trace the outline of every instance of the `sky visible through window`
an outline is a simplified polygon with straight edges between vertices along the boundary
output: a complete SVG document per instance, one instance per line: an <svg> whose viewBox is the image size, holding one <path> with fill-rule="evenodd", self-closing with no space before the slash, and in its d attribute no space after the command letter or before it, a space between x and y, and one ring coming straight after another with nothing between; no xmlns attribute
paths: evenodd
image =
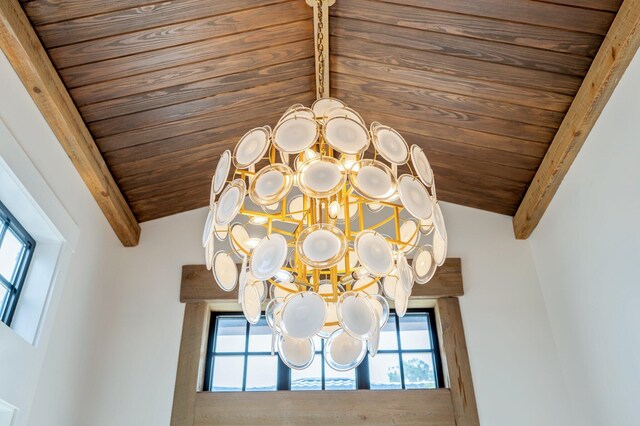
<svg viewBox="0 0 640 426"><path fill-rule="evenodd" d="M18 238L11 229L8 229L5 234L0 247L0 273L6 280L10 282L13 280L13 276L18 265L25 245Z"/></svg>
<svg viewBox="0 0 640 426"><path fill-rule="evenodd" d="M22 286L24 282L33 251L35 247L35 242L31 237L14 218L4 205L0 201L0 321L10 325L16 308Z"/></svg>
<svg viewBox="0 0 640 426"><path fill-rule="evenodd" d="M303 370L289 370L279 359L277 355L271 355L271 331L263 317L257 325L249 325L242 315L217 315L211 325L214 329L210 336L208 359L208 391L270 391L282 389L282 376L279 386L279 369L288 369L285 388L295 391L314 390L342 390L357 389L356 369L342 373L333 369L324 362L322 351L324 342L319 336L314 339L316 355L311 366ZM436 350L430 322L432 319L427 312L410 312L403 318L399 319L392 313L387 324L381 331L379 353L374 357L369 356L358 370L358 374L368 375L369 389L421 389L438 387L438 378L436 362Z"/></svg>

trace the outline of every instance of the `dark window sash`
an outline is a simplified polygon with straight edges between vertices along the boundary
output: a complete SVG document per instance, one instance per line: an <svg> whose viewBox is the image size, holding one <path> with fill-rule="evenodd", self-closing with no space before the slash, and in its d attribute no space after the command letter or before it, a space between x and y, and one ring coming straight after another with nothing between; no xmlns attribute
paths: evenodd
<svg viewBox="0 0 640 426"><path fill-rule="evenodd" d="M409 309L408 314L417 313L426 314L429 330L430 348L418 349L402 349L400 334L400 319L395 315L395 329L398 349L378 350L379 354L398 354L401 382L401 388L406 389L402 354L431 354L433 364L436 388L444 387L444 381L435 321L435 309L427 308L425 309ZM246 321L244 351L220 352L216 351L216 341L218 326L218 318L223 317L237 316L242 317L241 313L213 313L211 319L207 345L207 360L205 370L204 390L210 390L213 386L213 372L216 357L235 356L244 356L244 361L242 391L246 391L248 357L254 355L270 356L272 352L256 351L249 351L250 324ZM369 355L367 354L362 362L355 370L356 390L370 389L369 362ZM278 355L277 390L291 390L291 372ZM321 389L325 391L326 383L324 355L323 351L324 345L324 339L320 351L316 351L316 356L321 356Z"/></svg>

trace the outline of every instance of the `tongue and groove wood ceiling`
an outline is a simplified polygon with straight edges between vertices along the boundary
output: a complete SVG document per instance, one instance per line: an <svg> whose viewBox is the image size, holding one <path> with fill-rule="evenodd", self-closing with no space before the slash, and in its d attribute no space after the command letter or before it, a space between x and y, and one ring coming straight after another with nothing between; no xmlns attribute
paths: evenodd
<svg viewBox="0 0 640 426"><path fill-rule="evenodd" d="M94 138L110 170L139 221L145 221L208 205L209 183L220 152L231 148L249 128L266 124L273 126L283 111L292 103L310 104L314 99L314 50L312 9L302 0L119 0L30 0L21 4ZM409 142L425 147L436 174L439 199L513 216L614 18L622 0L339 0L330 8L330 92L360 112L368 123L374 119L398 129Z"/></svg>

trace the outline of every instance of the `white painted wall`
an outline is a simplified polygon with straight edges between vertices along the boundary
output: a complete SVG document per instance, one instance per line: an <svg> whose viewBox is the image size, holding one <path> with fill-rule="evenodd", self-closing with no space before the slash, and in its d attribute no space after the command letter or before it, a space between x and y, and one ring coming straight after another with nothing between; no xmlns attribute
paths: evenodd
<svg viewBox="0 0 640 426"><path fill-rule="evenodd" d="M0 117L19 145L19 150L12 149L6 152L8 165L17 164L12 157L19 151L36 171L29 176L20 176L24 169L14 170L15 174L21 177L25 186L33 191L32 197L52 214L51 220L58 224L70 217L71 224L79 230L74 254L68 250L57 272L58 278L50 296L39 339L34 346L3 325L0 335L0 398L17 408L13 426L34 425L78 425L77 417L87 388L95 385L89 370L92 359L87 355L101 337L95 333L95 310L102 306L99 292L107 288L113 280L112 275L117 269L114 260L121 247L89 192L5 57L0 52ZM61 204L62 212L50 208L57 203ZM0 142L7 149L7 139L3 138ZM25 212L13 212L18 216Z"/></svg>
<svg viewBox="0 0 640 426"><path fill-rule="evenodd" d="M640 424L640 288L640 89L640 53L633 60L563 182L539 225L530 239L535 261L576 418L576 424L630 426Z"/></svg>
<svg viewBox="0 0 640 426"><path fill-rule="evenodd" d="M184 307L178 301L181 264L204 262L199 242L206 213L203 209L143 224L140 246L129 249L122 248L81 180L4 58L0 56L0 68L3 84L0 88L0 114L81 230L78 245L61 291L59 305L49 313L47 343L37 348L38 358L32 363L37 381L28 384L30 397L17 404L21 411L18 426L26 424L37 426L110 425L169 425L171 405ZM462 309L481 420L484 425L562 425L573 424L568 401L528 242L514 241L510 218L454 205L444 205L450 238L450 255L462 257L466 294L461 300Z"/></svg>

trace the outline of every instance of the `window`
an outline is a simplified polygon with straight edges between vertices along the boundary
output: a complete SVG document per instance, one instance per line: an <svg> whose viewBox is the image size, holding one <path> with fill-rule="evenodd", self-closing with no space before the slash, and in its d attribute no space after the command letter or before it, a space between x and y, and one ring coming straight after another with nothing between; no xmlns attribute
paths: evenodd
<svg viewBox="0 0 640 426"><path fill-rule="evenodd" d="M271 356L271 331L263 316L257 325L250 325L241 314L213 314L209 334L205 380L205 391L264 391L287 390L296 391L315 390L392 389L420 389L443 387L443 378L435 326L434 313L432 309L410 310L403 318L398 318L392 311L388 322L381 331L379 351L375 357L368 356L356 369L345 372L335 371L323 361L323 339L315 338L316 356L311 366L303 370L291 370L275 355Z"/></svg>
<svg viewBox="0 0 640 426"><path fill-rule="evenodd" d="M35 247L35 241L17 221L4 205L0 202L0 320L10 326L27 272L28 267Z"/></svg>

